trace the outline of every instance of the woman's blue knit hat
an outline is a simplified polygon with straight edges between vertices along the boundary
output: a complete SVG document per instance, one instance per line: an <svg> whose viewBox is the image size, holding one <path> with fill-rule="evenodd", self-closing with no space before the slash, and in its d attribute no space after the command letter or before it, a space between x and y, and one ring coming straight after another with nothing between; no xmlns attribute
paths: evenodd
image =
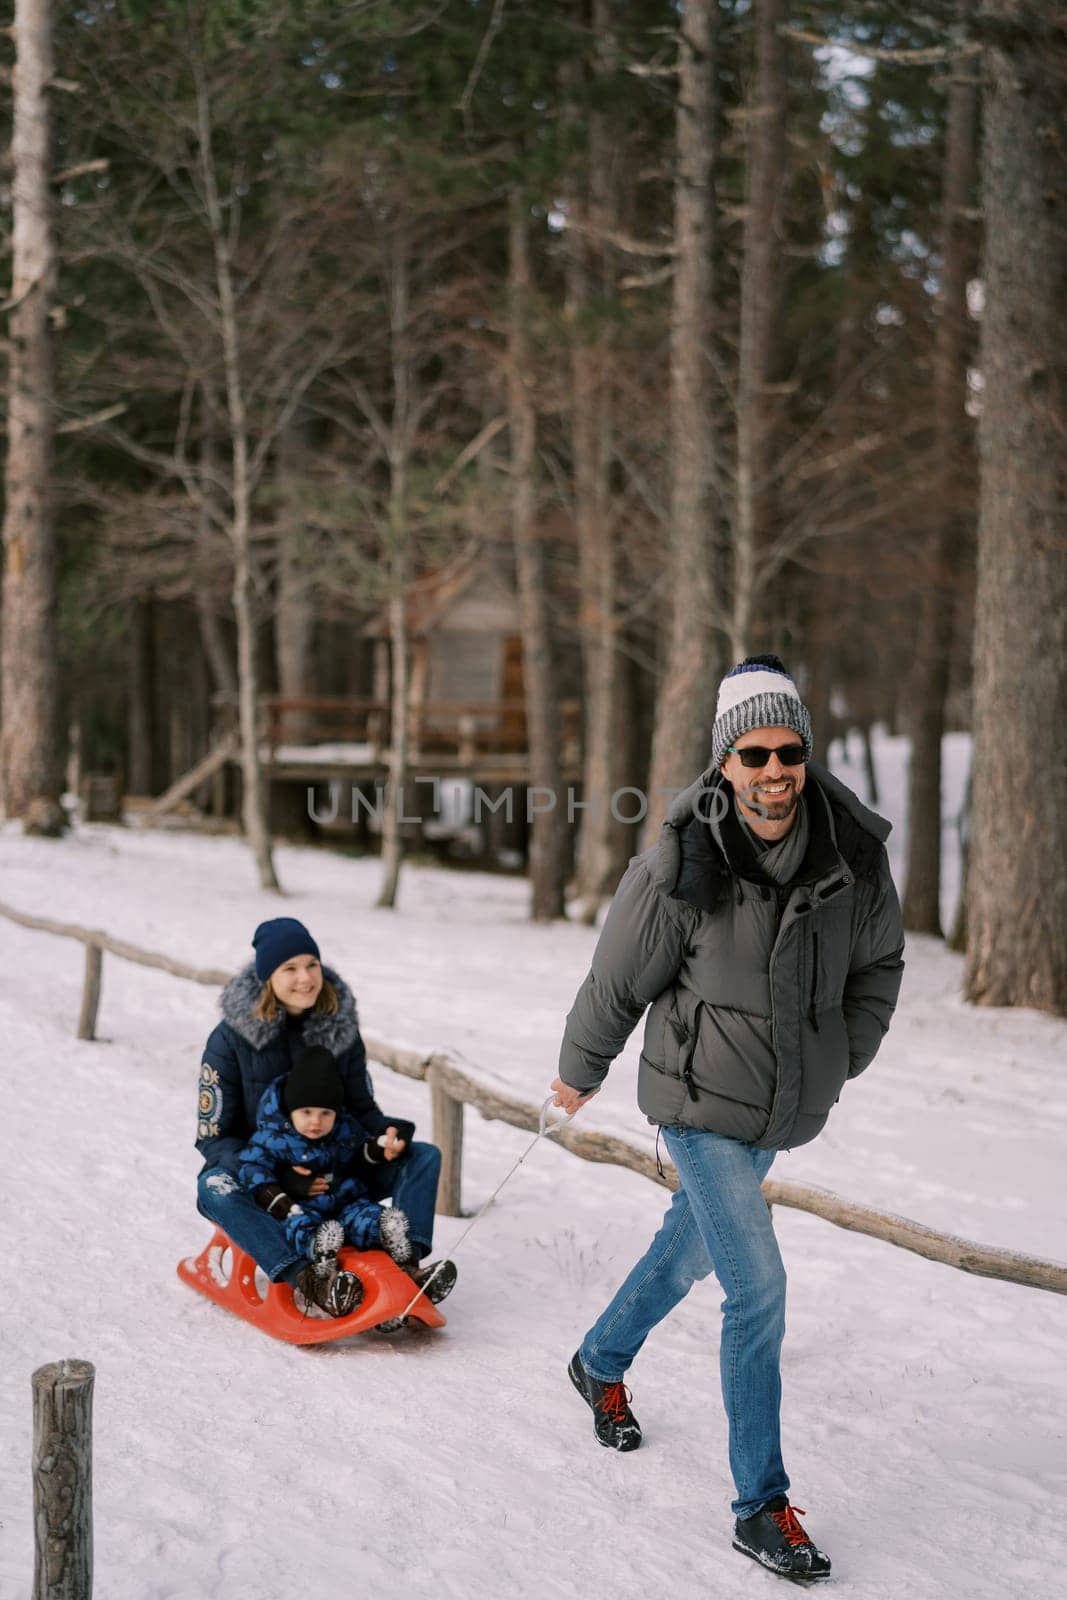
<svg viewBox="0 0 1067 1600"><path fill-rule="evenodd" d="M810 714L800 698L797 688L780 658L772 653L747 658L724 677L719 688L713 735L711 763L714 768L720 768L731 744L744 733L764 727L785 726L796 732L803 743L805 760L811 759L813 748Z"/></svg>
<svg viewBox="0 0 1067 1600"><path fill-rule="evenodd" d="M257 977L264 983L282 963L300 955L311 955L320 960L319 947L305 926L296 919L283 917L269 920L260 924L255 931L252 942L255 953L255 969Z"/></svg>

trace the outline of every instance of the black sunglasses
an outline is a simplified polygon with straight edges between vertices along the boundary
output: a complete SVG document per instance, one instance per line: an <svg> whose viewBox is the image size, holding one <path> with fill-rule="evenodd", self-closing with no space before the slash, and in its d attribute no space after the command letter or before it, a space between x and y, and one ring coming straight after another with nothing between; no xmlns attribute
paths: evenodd
<svg viewBox="0 0 1067 1600"><path fill-rule="evenodd" d="M728 753L738 754L743 766L751 769L760 768L768 764L772 756L777 756L781 764L786 767L798 766L805 761L804 745L798 743L775 747L752 746L740 748L732 745L728 747Z"/></svg>

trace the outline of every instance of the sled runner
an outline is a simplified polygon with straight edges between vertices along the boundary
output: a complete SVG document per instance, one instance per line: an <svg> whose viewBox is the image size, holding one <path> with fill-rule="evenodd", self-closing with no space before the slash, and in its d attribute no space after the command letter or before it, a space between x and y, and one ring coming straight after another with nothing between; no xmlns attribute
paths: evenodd
<svg viewBox="0 0 1067 1600"><path fill-rule="evenodd" d="M194 1289L275 1338L297 1345L312 1345L347 1337L403 1314L417 1292L415 1283L383 1250L360 1252L347 1247L338 1252L340 1266L357 1274L365 1292L361 1304L346 1317L332 1318L304 1313L296 1300L293 1287L285 1283L267 1283L262 1294L256 1282L257 1267L252 1257L235 1246L223 1230L216 1228L211 1239L198 1256L184 1259L177 1266L178 1277ZM433 1328L445 1325L445 1316L422 1294L408 1312L408 1317ZM224 1252L229 1251L232 1263L228 1278L223 1271Z"/></svg>

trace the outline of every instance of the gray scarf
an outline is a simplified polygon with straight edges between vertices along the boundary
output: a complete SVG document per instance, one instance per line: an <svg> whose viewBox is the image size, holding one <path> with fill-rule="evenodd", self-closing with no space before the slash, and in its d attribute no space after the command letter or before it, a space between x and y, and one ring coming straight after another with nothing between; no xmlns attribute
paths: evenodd
<svg viewBox="0 0 1067 1600"><path fill-rule="evenodd" d="M735 814L757 851L760 868L779 885L785 886L792 882L802 866L809 842L810 826L806 799L802 792L798 799L793 825L783 839L769 842L761 838L749 825L739 807L736 794L734 798Z"/></svg>

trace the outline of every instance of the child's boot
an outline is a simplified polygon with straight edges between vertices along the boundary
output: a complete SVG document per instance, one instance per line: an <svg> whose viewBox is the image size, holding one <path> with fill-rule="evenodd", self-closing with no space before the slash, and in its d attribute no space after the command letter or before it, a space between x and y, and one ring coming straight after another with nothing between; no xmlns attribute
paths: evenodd
<svg viewBox="0 0 1067 1600"><path fill-rule="evenodd" d="M320 1277L329 1277L332 1271L336 1270L338 1252L344 1243L344 1232L342 1224L336 1219L324 1221L315 1232L312 1242L312 1261L316 1275Z"/></svg>
<svg viewBox="0 0 1067 1600"><path fill-rule="evenodd" d="M397 1264L406 1267L412 1262L414 1253L411 1240L409 1219L405 1213L394 1206L382 1208L379 1224L379 1229L382 1246Z"/></svg>
<svg viewBox="0 0 1067 1600"><path fill-rule="evenodd" d="M331 1219L322 1223L313 1236L311 1264L301 1272L296 1284L306 1300L333 1318L345 1316L358 1307L363 1297L363 1285L355 1274L339 1269L337 1253L344 1243L344 1228L338 1220Z"/></svg>

